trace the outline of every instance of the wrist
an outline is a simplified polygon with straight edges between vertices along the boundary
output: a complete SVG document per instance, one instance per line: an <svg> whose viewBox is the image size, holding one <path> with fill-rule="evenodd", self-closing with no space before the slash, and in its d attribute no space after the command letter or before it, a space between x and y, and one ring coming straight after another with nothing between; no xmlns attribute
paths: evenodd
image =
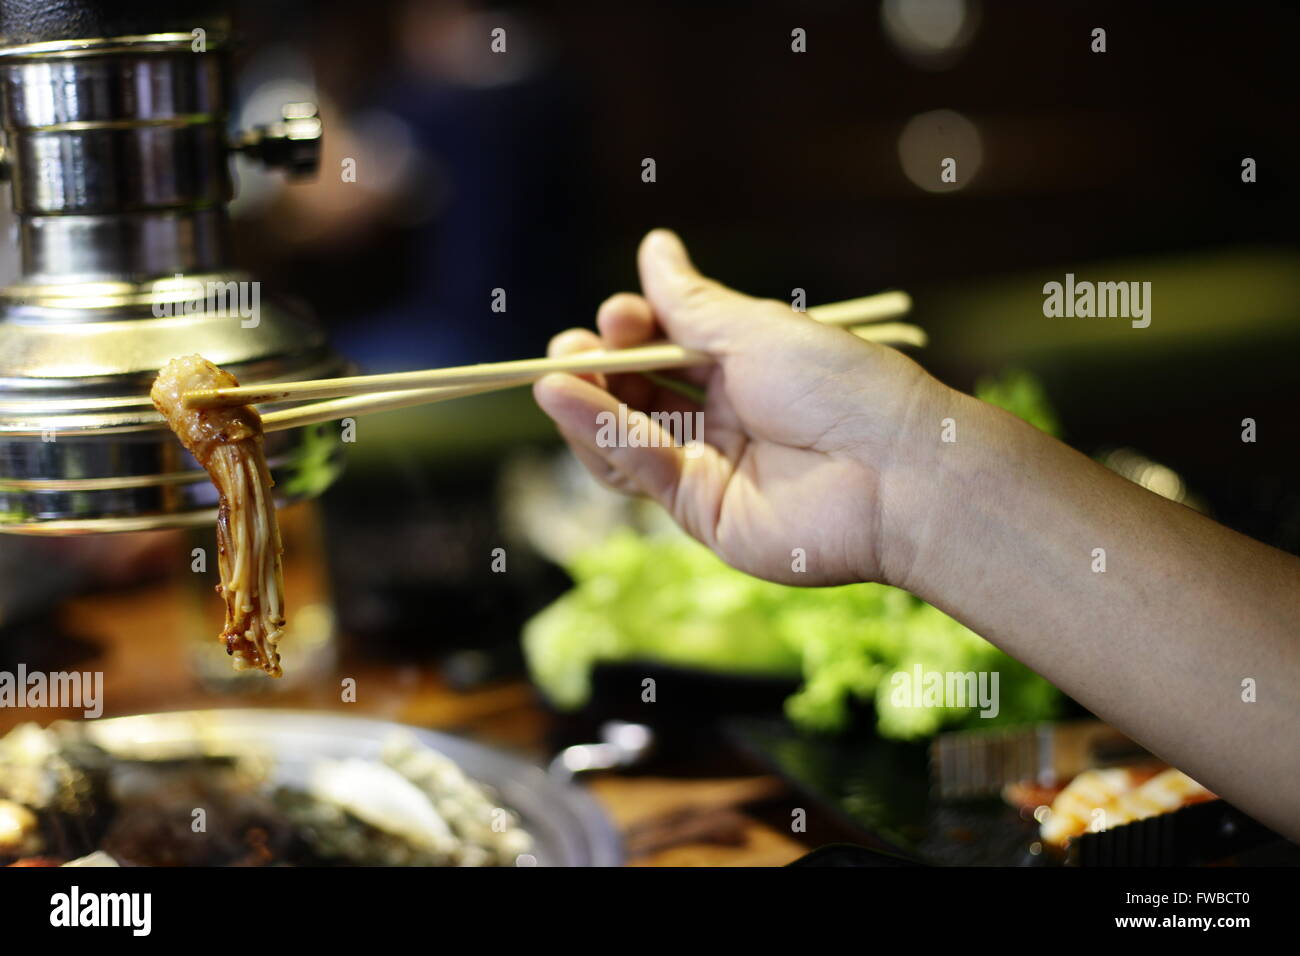
<svg viewBox="0 0 1300 956"><path fill-rule="evenodd" d="M981 450L990 446L988 406L974 398L949 387L926 374L917 387L899 426L888 463L881 473L878 528L880 580L924 597L938 566L945 560L945 543L962 537L965 508L982 493L977 488L991 467Z"/></svg>

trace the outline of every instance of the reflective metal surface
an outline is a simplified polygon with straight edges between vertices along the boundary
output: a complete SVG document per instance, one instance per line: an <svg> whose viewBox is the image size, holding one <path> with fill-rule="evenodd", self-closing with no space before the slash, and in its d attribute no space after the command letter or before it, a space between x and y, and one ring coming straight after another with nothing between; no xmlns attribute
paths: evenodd
<svg viewBox="0 0 1300 956"><path fill-rule="evenodd" d="M35 258L24 257L24 276L68 277L121 276L139 278L220 266L223 252L224 208L232 193L225 128L228 111L225 54L219 48L209 53L193 53L189 35L164 42L73 47L45 44L0 51L0 78L8 171L13 184L13 206L21 218L25 253L30 246ZM162 239L138 244L153 254L133 263L97 262L95 253L106 243L138 240L151 235ZM209 238L205 243L166 242L189 232ZM208 252L202 258L191 255L195 244Z"/></svg>
<svg viewBox="0 0 1300 956"><path fill-rule="evenodd" d="M188 274L214 271L223 264L229 241L225 209L216 207L206 209L161 211L148 214L110 215L70 215L30 217L19 223L19 242L27 280L36 283L58 282L67 275L88 277L128 275L133 276Z"/></svg>
<svg viewBox="0 0 1300 956"><path fill-rule="evenodd" d="M532 854L539 866L616 866L623 862L622 842L599 805L585 791L522 760L462 738L382 721L321 713L242 709L180 712L94 720L82 725L92 741L117 756L150 758L263 754L273 759L275 782L304 786L312 763L323 758L378 760L384 743L398 732L413 733L422 744L452 759L466 774L496 790L504 804L515 811L536 842Z"/></svg>
<svg viewBox="0 0 1300 956"><path fill-rule="evenodd" d="M225 205L231 197L230 155L236 150L300 176L315 169L321 127L311 104L289 104L282 122L231 138L227 135L228 99L227 57L219 34L197 51L190 33L62 40L0 49L0 120L7 138L3 165L11 184L22 257L22 278L0 294L0 531L59 534L188 525L211 519L215 491L151 406L146 394L157 369L175 356L198 352L247 383L340 374L344 367L311 319L264 297L255 277L232 270ZM337 429L318 426L269 435L266 445L279 499L291 500L319 493L340 469Z"/></svg>

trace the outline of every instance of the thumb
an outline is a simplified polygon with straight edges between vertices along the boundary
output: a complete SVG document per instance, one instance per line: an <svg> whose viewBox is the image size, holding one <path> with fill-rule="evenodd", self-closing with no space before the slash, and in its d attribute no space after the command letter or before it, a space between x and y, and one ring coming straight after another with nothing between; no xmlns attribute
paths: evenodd
<svg viewBox="0 0 1300 956"><path fill-rule="evenodd" d="M724 351L729 343L735 340L738 326L743 323L743 309L757 305L757 301L700 274L691 262L683 244L674 232L666 229L654 229L645 236L638 251L638 264L643 291L653 310L656 318L672 340L687 347L710 351Z"/></svg>

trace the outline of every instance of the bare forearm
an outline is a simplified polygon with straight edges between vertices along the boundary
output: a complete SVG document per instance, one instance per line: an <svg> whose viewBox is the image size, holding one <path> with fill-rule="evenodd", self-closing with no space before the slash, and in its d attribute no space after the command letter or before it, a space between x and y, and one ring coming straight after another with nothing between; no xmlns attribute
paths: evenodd
<svg viewBox="0 0 1300 956"><path fill-rule="evenodd" d="M932 449L921 428L914 474L898 482L913 489L898 525L909 528L896 582L930 601L1047 677L1077 700L1207 786L1279 830L1300 836L1300 560L1237 534L1192 511L1148 492L998 409L949 391L933 404ZM953 418L957 441L940 442L940 418Z"/></svg>

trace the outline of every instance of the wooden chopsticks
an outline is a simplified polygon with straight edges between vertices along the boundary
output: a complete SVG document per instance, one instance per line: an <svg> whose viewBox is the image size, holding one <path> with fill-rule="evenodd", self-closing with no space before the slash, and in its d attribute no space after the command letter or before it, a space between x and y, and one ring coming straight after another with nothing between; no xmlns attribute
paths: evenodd
<svg viewBox="0 0 1300 956"><path fill-rule="evenodd" d="M312 403L262 414L263 432L270 432L290 429L358 415L417 406L501 390L512 387L508 382L472 386L454 386L381 392L370 395L360 395ZM520 379L515 385L527 385L533 379Z"/></svg>
<svg viewBox="0 0 1300 956"><path fill-rule="evenodd" d="M188 392L183 399L188 408L211 408L312 399L331 399L263 414L264 430L274 431L356 415L421 405L523 385L556 371L579 374L641 372L710 364L712 356L668 342L621 350L587 352L559 358L541 358L395 373L256 385ZM896 291L808 309L807 315L824 324L851 328L852 333L869 341L893 345L925 345L925 332L912 324L881 321L906 314L912 305L909 295Z"/></svg>

